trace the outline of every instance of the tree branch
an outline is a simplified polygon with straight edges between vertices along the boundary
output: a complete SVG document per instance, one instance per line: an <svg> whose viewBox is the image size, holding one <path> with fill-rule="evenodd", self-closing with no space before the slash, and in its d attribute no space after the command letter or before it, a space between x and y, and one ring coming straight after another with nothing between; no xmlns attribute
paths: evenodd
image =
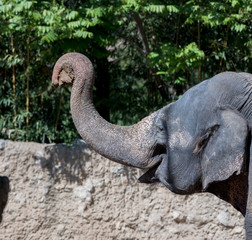
<svg viewBox="0 0 252 240"><path fill-rule="evenodd" d="M133 12L133 16L135 21L136 21L138 29L140 33L143 43L144 51L147 56L150 52L150 50L147 38L145 32L143 25L142 19L139 16L136 12Z"/></svg>
<svg viewBox="0 0 252 240"><path fill-rule="evenodd" d="M146 56L147 57L150 52L151 52L148 41L146 36L145 31L142 20L136 12L133 12L133 17L136 22L138 28L143 44L144 51ZM155 74L159 71L155 68L154 67L151 71L151 73L154 77L154 80L158 90L163 99L167 101L168 99L168 95L163 82L161 79L160 75Z"/></svg>

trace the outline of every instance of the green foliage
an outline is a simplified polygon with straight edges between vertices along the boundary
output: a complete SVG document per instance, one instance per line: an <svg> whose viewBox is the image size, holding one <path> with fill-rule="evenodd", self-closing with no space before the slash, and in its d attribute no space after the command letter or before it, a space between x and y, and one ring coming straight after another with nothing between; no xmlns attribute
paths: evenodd
<svg viewBox="0 0 252 240"><path fill-rule="evenodd" d="M69 103L70 91L52 89L50 81L53 65L62 54L72 51L77 51L87 55L94 62L97 75L94 93L95 104L103 113L104 108L110 116L111 122L119 124L132 124L152 112L176 99L190 87L197 83L222 71L244 71L251 72L252 32L252 5L250 0L231 0L205 1L201 0L169 1L155 1L131 0L113 1L109 0L91 1L74 1L0 0L0 78L1 82L0 95L0 137L9 138L15 140L25 140L43 142L63 142L71 143L78 135L72 122Z"/></svg>
<svg viewBox="0 0 252 240"><path fill-rule="evenodd" d="M148 56L151 66L155 66L159 71L155 74L164 75L168 80L170 75L176 74L176 79L173 78L174 84L180 84L185 85L185 78L179 73L183 73L187 70L192 71L198 66L200 61L204 60L204 52L198 49L198 46L194 42L184 47L178 47L172 44L165 44L160 47L157 52L151 52ZM172 79L169 80L172 81Z"/></svg>

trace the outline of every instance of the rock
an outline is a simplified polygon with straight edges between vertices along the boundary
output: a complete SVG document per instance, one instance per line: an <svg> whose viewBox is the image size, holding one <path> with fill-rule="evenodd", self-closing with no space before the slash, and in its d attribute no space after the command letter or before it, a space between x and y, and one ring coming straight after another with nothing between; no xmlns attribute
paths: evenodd
<svg viewBox="0 0 252 240"><path fill-rule="evenodd" d="M85 201L89 204L93 203L92 202L92 197L91 192L87 190L85 186L84 187L82 186L78 186L74 188L74 192L73 192L75 197L83 201Z"/></svg>
<svg viewBox="0 0 252 240"><path fill-rule="evenodd" d="M73 145L77 145L88 146L86 142L82 139L75 139L73 143Z"/></svg>
<svg viewBox="0 0 252 240"><path fill-rule="evenodd" d="M160 183L154 184L138 184L137 180L141 173L135 169L123 166L109 161L86 146L86 144L79 140L71 147L64 144L47 144L12 142L2 140L0 144L0 148L4 146L4 151L0 152L0 170L0 174L8 176L10 181L9 186L11 190L8 195L8 201L3 213L3 218L0 228L1 239L30 239L34 240L47 239L93 239L110 240L114 239L121 240L126 239L139 240L143 239L196 240L210 239L219 240L238 240L245 239L243 224L245 219L234 209L230 205L210 194L206 193L184 196L177 195L172 193ZM3 194L0 187L0 199L4 200Z"/></svg>
<svg viewBox="0 0 252 240"><path fill-rule="evenodd" d="M184 216L180 213L176 211L174 211L173 210L172 215L173 220L177 222L177 223L184 222L185 222L186 218L185 216Z"/></svg>
<svg viewBox="0 0 252 240"><path fill-rule="evenodd" d="M231 221L229 213L226 211L222 211L222 213L221 211L217 217L218 220L223 226L228 227L234 227L234 223Z"/></svg>
<svg viewBox="0 0 252 240"><path fill-rule="evenodd" d="M5 146L5 140L1 139L0 140L0 150L4 150Z"/></svg>
<svg viewBox="0 0 252 240"><path fill-rule="evenodd" d="M122 176L120 175L124 176L127 175L128 169L126 166L122 165L119 165L117 166L112 169L112 173L117 177Z"/></svg>
<svg viewBox="0 0 252 240"><path fill-rule="evenodd" d="M172 217L175 221L180 219L180 213L176 211L173 211L172 213Z"/></svg>
<svg viewBox="0 0 252 240"><path fill-rule="evenodd" d="M239 226L237 226L233 229L233 233L236 234L240 234L244 231L243 227Z"/></svg>
<svg viewBox="0 0 252 240"><path fill-rule="evenodd" d="M91 193L95 192L94 191L94 187L90 179L87 179L87 180L85 184L85 189Z"/></svg>

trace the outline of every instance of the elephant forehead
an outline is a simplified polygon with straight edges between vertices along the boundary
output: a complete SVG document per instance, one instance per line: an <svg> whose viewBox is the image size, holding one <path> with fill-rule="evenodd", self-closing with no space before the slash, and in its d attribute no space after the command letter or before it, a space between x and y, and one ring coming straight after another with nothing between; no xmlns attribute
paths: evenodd
<svg viewBox="0 0 252 240"><path fill-rule="evenodd" d="M178 130L171 134L169 138L169 144L171 148L174 148L179 146L183 148L189 146L193 139L189 132L182 130Z"/></svg>

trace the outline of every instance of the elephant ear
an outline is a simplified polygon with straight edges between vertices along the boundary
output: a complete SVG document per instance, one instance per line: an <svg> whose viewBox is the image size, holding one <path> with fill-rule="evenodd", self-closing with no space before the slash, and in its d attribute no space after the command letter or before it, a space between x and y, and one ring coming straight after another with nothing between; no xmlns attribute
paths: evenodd
<svg viewBox="0 0 252 240"><path fill-rule="evenodd" d="M202 183L203 189L206 190L209 184L214 182L226 180L235 173L237 175L243 171L246 166L246 153L248 149L248 143L249 129L247 121L242 117L240 113L234 110L230 109L221 109L217 112L220 122L214 126L207 132L202 136L200 141L197 143L195 152L202 150L201 155ZM204 150L199 148L204 147ZM205 145L206 141L208 143Z"/></svg>

